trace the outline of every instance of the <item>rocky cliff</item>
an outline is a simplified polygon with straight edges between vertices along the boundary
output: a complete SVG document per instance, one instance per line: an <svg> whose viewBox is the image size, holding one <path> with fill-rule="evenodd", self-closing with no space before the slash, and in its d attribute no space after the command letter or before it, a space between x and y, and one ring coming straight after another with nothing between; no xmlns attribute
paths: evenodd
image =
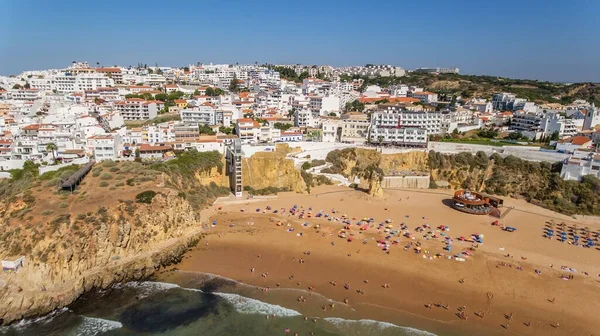
<svg viewBox="0 0 600 336"><path fill-rule="evenodd" d="M296 192L303 193L307 191L307 186L301 175L301 173L295 166L293 160L287 158L284 151L278 151L274 152L262 152L256 153L249 158L243 159L243 175L244 185L252 187L254 189L261 189L270 187L283 188Z"/></svg>
<svg viewBox="0 0 600 336"><path fill-rule="evenodd" d="M18 319L44 314L72 302L83 293L93 288L106 288L117 282L143 278L150 275L158 268L178 261L189 246L197 242L201 234L201 226L198 215L193 211L188 202L174 195L158 194L150 204L141 204L126 200L113 207L107 208L101 207L96 212L79 213L75 216L76 210L48 224L53 227L43 239L35 243L30 252L26 254L25 266L16 272L4 272L0 276L0 320L5 324ZM27 240L31 238L24 235L20 239Z"/></svg>

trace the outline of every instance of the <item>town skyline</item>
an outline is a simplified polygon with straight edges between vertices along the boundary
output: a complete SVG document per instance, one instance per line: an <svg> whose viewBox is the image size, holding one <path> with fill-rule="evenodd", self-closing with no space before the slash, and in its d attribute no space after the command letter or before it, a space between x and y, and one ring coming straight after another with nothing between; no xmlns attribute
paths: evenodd
<svg viewBox="0 0 600 336"><path fill-rule="evenodd" d="M384 2L375 10L366 3L351 0L342 8L332 1L293 3L262 2L259 7L244 3L180 3L177 7L167 8L155 1L129 2L123 10L113 10L115 2L87 3L75 6L69 1L53 4L37 1L11 2L0 16L0 74L16 74L29 69L57 68L72 60L83 60L128 66L139 62L174 66L201 61L217 63L238 63L308 64L331 65L336 67L371 63L396 65L408 69L423 67L450 66L460 68L462 73L559 82L600 82L600 70L594 57L599 47L589 43L599 32L598 27L592 25L600 4L586 1L554 2L531 1L524 5L515 1L482 3L466 0L457 4L435 1L420 4ZM562 21L571 16L578 18L576 23L562 24L548 24ZM173 15L158 15L171 10ZM512 5L520 10L510 11ZM511 11L511 16L500 15Z"/></svg>

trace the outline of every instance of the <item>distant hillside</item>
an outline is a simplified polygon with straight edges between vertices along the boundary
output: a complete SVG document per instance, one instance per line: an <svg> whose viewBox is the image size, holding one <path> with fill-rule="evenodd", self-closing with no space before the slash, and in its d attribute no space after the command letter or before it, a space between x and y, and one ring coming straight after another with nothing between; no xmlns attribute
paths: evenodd
<svg viewBox="0 0 600 336"><path fill-rule="evenodd" d="M526 80L487 76L483 76L448 74L438 74L409 73L403 77L377 77L373 78L363 77L365 81L364 87L368 85L374 85L387 86L400 83L422 87L442 95L460 95L464 97L478 97L489 98L496 92L507 92L516 94L520 98L526 98L537 103L557 103L568 104L577 99L584 99L591 103L600 104L600 83L584 83L564 84L533 80Z"/></svg>

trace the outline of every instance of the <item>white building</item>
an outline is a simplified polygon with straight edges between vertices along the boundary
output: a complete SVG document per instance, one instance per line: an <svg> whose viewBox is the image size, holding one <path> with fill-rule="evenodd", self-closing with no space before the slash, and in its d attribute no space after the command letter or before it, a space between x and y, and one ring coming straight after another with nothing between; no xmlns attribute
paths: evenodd
<svg viewBox="0 0 600 336"><path fill-rule="evenodd" d="M400 146L420 147L427 146L428 136L432 134L439 134L442 130L442 116L441 112L413 111L403 110L401 106L385 104L381 105L381 109L372 113L371 124L368 138L370 142L377 143L387 143Z"/></svg>
<svg viewBox="0 0 600 336"><path fill-rule="evenodd" d="M376 144L390 144L398 146L417 147L427 147L428 139L428 135L426 130L421 128L403 127L405 128L389 128L373 127L370 132L369 137L369 142Z"/></svg>
<svg viewBox="0 0 600 336"><path fill-rule="evenodd" d="M592 106L586 109L585 117L583 126L583 130L586 130L593 129L596 125L600 125L600 110Z"/></svg>
<svg viewBox="0 0 600 336"><path fill-rule="evenodd" d="M109 135L100 135L91 137L87 139L88 147L91 151L95 157L96 161L111 160L117 160L121 158L122 148L122 144L120 135L116 134L111 134Z"/></svg>
<svg viewBox="0 0 600 336"><path fill-rule="evenodd" d="M120 112L124 120L147 120L156 118L158 111L157 103L153 101L147 101L143 99L136 98L132 98L124 101L115 102L114 104L116 109Z"/></svg>
<svg viewBox="0 0 600 336"><path fill-rule="evenodd" d="M438 100L438 96L436 93L423 91L421 92L415 92L409 93L409 96L418 99L422 102L427 104L435 102L439 101Z"/></svg>
<svg viewBox="0 0 600 336"><path fill-rule="evenodd" d="M253 143L258 142L258 136L260 127L259 123L252 119L248 118L242 118L237 120L236 127L236 133L240 139L242 143Z"/></svg>
<svg viewBox="0 0 600 336"><path fill-rule="evenodd" d="M116 111L114 112L108 112L99 114L99 119L102 123L102 124L107 131L118 129L124 126L124 120L120 112Z"/></svg>
<svg viewBox="0 0 600 336"><path fill-rule="evenodd" d="M182 122L198 124L203 125L216 125L216 113L214 107L202 105L197 107L185 109L179 111Z"/></svg>
<svg viewBox="0 0 600 336"><path fill-rule="evenodd" d="M301 132L294 132L288 131L290 132L281 132L281 134L280 141L285 142L298 142L303 140L303 136Z"/></svg>
<svg viewBox="0 0 600 336"><path fill-rule="evenodd" d="M298 109L295 111L294 118L295 126L300 127L315 127L316 123L311 110L305 109Z"/></svg>
<svg viewBox="0 0 600 336"><path fill-rule="evenodd" d="M314 114L322 116L326 116L330 113L338 113L340 110L340 98L336 96L328 96L308 95L309 104L309 108Z"/></svg>
<svg viewBox="0 0 600 336"><path fill-rule="evenodd" d="M58 74L53 77L52 84L52 89L59 93L63 93L82 92L88 90L96 90L103 87L110 87L114 86L114 80L103 74L95 73L83 73L75 75L70 73L65 73L63 74Z"/></svg>
<svg viewBox="0 0 600 336"><path fill-rule="evenodd" d="M322 142L336 142L337 138L337 131L340 125L340 120L338 119L326 119L326 120L322 122L321 126Z"/></svg>
<svg viewBox="0 0 600 336"><path fill-rule="evenodd" d="M566 180L576 180L580 181L582 177L588 175L592 175L600 178L600 155L596 154L591 154L586 157L577 157L573 156L563 162L563 165L561 171L561 177Z"/></svg>

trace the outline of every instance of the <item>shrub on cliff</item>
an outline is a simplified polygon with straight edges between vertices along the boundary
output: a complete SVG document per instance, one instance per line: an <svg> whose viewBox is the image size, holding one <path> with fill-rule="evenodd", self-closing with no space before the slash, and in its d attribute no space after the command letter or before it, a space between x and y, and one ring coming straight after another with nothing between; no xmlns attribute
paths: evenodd
<svg viewBox="0 0 600 336"><path fill-rule="evenodd" d="M151 204L151 203L153 199L157 194L155 191L150 190L137 194L135 197L136 202L141 203Z"/></svg>
<svg viewBox="0 0 600 336"><path fill-rule="evenodd" d="M334 150L328 153L326 157L326 161L332 163L332 165L329 171L336 174L342 174L346 165L346 161L352 161L356 160L356 153L354 148L347 148L339 150Z"/></svg>

